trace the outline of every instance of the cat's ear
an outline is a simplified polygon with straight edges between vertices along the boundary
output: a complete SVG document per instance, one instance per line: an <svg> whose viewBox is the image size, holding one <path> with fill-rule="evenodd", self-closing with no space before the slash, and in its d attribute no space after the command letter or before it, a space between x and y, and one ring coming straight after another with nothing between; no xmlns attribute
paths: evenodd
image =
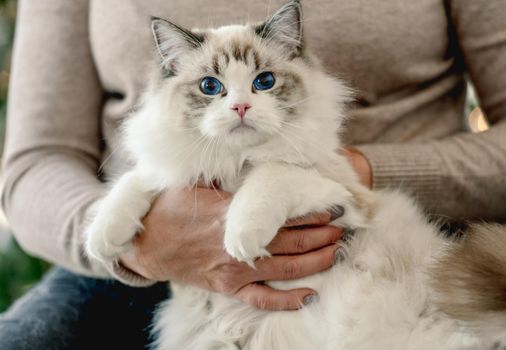
<svg viewBox="0 0 506 350"><path fill-rule="evenodd" d="M162 68L169 74L174 74L176 73L179 62L187 55L202 45L204 41L204 35L194 33L175 24L159 18L152 17L152 24L151 22L152 31L157 47L162 59Z"/></svg>
<svg viewBox="0 0 506 350"><path fill-rule="evenodd" d="M255 28L256 33L263 38L267 40L273 41L282 46L290 56L299 56L302 52L303 42L302 19L302 8L299 0L291 0L280 9L271 17L265 22Z"/></svg>

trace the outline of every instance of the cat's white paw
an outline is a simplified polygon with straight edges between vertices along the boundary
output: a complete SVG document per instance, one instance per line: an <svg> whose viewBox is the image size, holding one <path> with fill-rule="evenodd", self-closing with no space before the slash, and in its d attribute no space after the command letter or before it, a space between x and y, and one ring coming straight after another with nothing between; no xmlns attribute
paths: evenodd
<svg viewBox="0 0 506 350"><path fill-rule="evenodd" d="M141 218L145 216L151 205L152 192L144 190L140 184L143 179L138 177L133 173L127 173L117 182L108 195L98 202L89 210L95 214L91 223L86 230L86 253L92 258L105 262L114 260L117 256L131 248L131 241L142 226L141 222Z"/></svg>
<svg viewBox="0 0 506 350"><path fill-rule="evenodd" d="M226 227L224 242L227 253L239 261L244 262L254 268L254 261L258 258L271 256L271 254L265 249L275 235L278 230L269 230L265 228L256 228L246 225L233 225L227 224L227 229Z"/></svg>
<svg viewBox="0 0 506 350"><path fill-rule="evenodd" d="M86 251L89 257L105 262L114 260L117 256L131 248L131 242L140 226L132 220L120 220L117 218L111 218L105 219L99 215L88 228L86 232Z"/></svg>

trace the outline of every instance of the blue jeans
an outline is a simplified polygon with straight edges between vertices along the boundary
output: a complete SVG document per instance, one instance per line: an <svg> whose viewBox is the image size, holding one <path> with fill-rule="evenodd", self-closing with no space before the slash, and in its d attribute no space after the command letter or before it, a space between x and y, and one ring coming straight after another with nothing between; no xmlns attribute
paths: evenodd
<svg viewBox="0 0 506 350"><path fill-rule="evenodd" d="M60 268L55 268L47 274L43 280L18 301L5 313L0 316L0 350L39 350L84 349L88 350L103 349L146 349L150 342L150 326L157 303L168 298L170 294L167 283L160 283L148 288L133 288L111 280L98 280L77 275Z"/></svg>

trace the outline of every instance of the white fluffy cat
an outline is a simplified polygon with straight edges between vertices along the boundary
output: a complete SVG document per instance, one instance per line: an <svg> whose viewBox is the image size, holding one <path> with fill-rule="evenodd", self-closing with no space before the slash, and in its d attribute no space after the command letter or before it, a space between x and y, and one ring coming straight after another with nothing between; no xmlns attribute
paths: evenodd
<svg viewBox="0 0 506 350"><path fill-rule="evenodd" d="M147 213L154 198L162 191L217 180L225 190L235 193L227 215L224 247L236 259L253 265L256 258L269 255L265 248L287 219L341 205L345 214L332 224L352 228L356 232L343 243L347 257L328 271L299 280L268 283L279 289L310 287L318 291L321 300L299 311L271 312L258 310L234 299L188 286L172 284L174 295L160 310L156 325L159 335L155 345L158 350L213 349L305 350L318 349L458 349L484 346L483 339L492 347L506 321L499 286L492 292L482 293L469 281L474 280L474 257L485 249L484 255L504 273L506 269L506 238L497 226L481 227L459 242L446 241L425 218L412 200L396 191L372 192L362 187L347 160L336 152L340 147L338 135L343 118L343 106L350 94L342 83L324 73L312 56L306 52L302 38L301 5L293 0L261 25L233 25L205 31L190 31L160 19L153 19L153 31L162 60L161 73L145 96L141 108L125 123L125 145L137 164L119 179L98 207L97 213L87 232L87 251L92 258L111 261L127 249L136 232L141 231L140 219ZM494 297L499 299L487 309L482 301ZM478 273L487 274L487 264ZM483 334L485 321L489 333ZM454 266L462 258L462 266ZM471 254L468 246L476 248Z"/></svg>

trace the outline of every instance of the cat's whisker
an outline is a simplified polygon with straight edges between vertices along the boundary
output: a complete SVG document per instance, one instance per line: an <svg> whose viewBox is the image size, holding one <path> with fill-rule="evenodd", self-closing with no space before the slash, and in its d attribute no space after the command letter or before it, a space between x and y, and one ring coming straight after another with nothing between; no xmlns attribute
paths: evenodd
<svg viewBox="0 0 506 350"><path fill-rule="evenodd" d="M284 131L290 134L289 136L293 137L298 139L298 140L319 153L325 155L326 153L327 152L321 149L321 145L314 144L312 143L302 136L297 134L295 131L291 131L287 129L284 129ZM302 127L300 130L304 130ZM288 124L287 127L290 127Z"/></svg>
<svg viewBox="0 0 506 350"><path fill-rule="evenodd" d="M222 141L222 137L220 136L219 135L216 139L215 148L215 157L213 165L214 164L219 164L219 156L220 146ZM219 180L221 180L220 178Z"/></svg>
<svg viewBox="0 0 506 350"><path fill-rule="evenodd" d="M191 131L198 130L200 129L197 125L196 127L188 128L176 128L176 131L180 132L185 131Z"/></svg>
<svg viewBox="0 0 506 350"><path fill-rule="evenodd" d="M305 102L306 102L312 98L310 97L306 97L292 104L287 105L282 107L278 107L274 109L277 110L281 110L288 109L301 104Z"/></svg>
<svg viewBox="0 0 506 350"><path fill-rule="evenodd" d="M309 167L307 168L315 170L319 175L321 175L318 170L313 164L314 163L310 162L308 158L302 154L300 150L288 139L290 138L285 137L282 135L281 135L291 146L299 155L305 163L306 162Z"/></svg>
<svg viewBox="0 0 506 350"><path fill-rule="evenodd" d="M218 164L218 155L219 147L221 140L221 139L219 136L215 138L214 147L215 155L215 159L213 162L213 164ZM212 181L211 184L214 191L221 200L225 200L225 199L215 186L214 181ZM220 179L215 179L218 180L222 180Z"/></svg>
<svg viewBox="0 0 506 350"><path fill-rule="evenodd" d="M97 170L97 174L99 174L103 171L105 166L107 162L111 160L113 155L117 150L118 152L119 146L118 146L114 148L110 153L101 163L98 169Z"/></svg>
<svg viewBox="0 0 506 350"><path fill-rule="evenodd" d="M200 137L192 142L187 146L182 148L180 151L175 154L172 155L172 157L177 158L181 155L185 153L190 147L192 150L200 144L205 138L205 136L200 136ZM186 153L187 155L192 153L194 151L190 151L192 152Z"/></svg>
<svg viewBox="0 0 506 350"><path fill-rule="evenodd" d="M322 154L326 154L325 152L320 149L320 147L316 147L316 146L311 144L304 139L302 138L298 135L294 133L290 133L290 135L284 135L282 131L280 131L276 133L280 136L298 153L302 160L308 163L310 168L314 169L318 174L320 174L317 168L314 167L313 162L310 162L308 158L302 154L302 153L298 147L290 140L290 137L295 137L299 140L306 143L309 146L316 150ZM284 132L288 131L285 128Z"/></svg>
<svg viewBox="0 0 506 350"><path fill-rule="evenodd" d="M197 220L198 210L198 190L197 192L198 183L195 183L192 188L194 189L194 204L192 216L192 222Z"/></svg>
<svg viewBox="0 0 506 350"><path fill-rule="evenodd" d="M199 164L199 168L201 173L204 174L208 174L207 167L205 163L206 158L209 147L215 138L211 138L210 137L204 146L200 155ZM207 183L209 180L210 179L204 178L204 181Z"/></svg>
<svg viewBox="0 0 506 350"><path fill-rule="evenodd" d="M286 121L281 120L281 122L280 122L282 125L283 126L294 128L303 131L307 131L307 129L299 125L294 124Z"/></svg>
<svg viewBox="0 0 506 350"><path fill-rule="evenodd" d="M203 142L207 141L202 149L200 153L200 157L199 162L200 173L204 174L206 173L204 168L202 165L202 159L204 158L208 148L211 143L213 142L214 138L208 138L202 137L198 139L200 140L197 145L194 149L199 147ZM193 220L195 220L198 212L198 203L197 192L199 192L195 190L194 208L193 216ZM196 179L196 181L194 185L194 189L198 188L198 179ZM207 180L206 178L202 178L202 179L207 185ZM189 157L194 150L191 151L189 155L185 159Z"/></svg>
<svg viewBox="0 0 506 350"><path fill-rule="evenodd" d="M304 156L297 146L286 136L281 132L276 133L283 138L292 148L296 151L303 161L308 162L308 161L307 157Z"/></svg>
<svg viewBox="0 0 506 350"><path fill-rule="evenodd" d="M207 177L206 182L212 183L215 179L213 178L214 174L218 173L216 169L214 168L216 163L213 162L213 153L215 148L217 148L218 137L212 137L209 142L206 146L203 153L203 163L202 172L209 174L208 179Z"/></svg>
<svg viewBox="0 0 506 350"><path fill-rule="evenodd" d="M212 152L216 138L214 137L213 137L208 144L205 150L204 155L204 166L206 171L209 171L207 170L211 169L212 164L211 160ZM211 183L213 179L209 179L209 180Z"/></svg>
<svg viewBox="0 0 506 350"><path fill-rule="evenodd" d="M184 158L179 162L183 163L201 146L204 141L205 143L206 137L204 136L202 136L200 137L190 145L194 145L192 149L187 153L185 158ZM177 158L178 157L183 154L185 150L192 146L189 146L187 147L177 154Z"/></svg>

